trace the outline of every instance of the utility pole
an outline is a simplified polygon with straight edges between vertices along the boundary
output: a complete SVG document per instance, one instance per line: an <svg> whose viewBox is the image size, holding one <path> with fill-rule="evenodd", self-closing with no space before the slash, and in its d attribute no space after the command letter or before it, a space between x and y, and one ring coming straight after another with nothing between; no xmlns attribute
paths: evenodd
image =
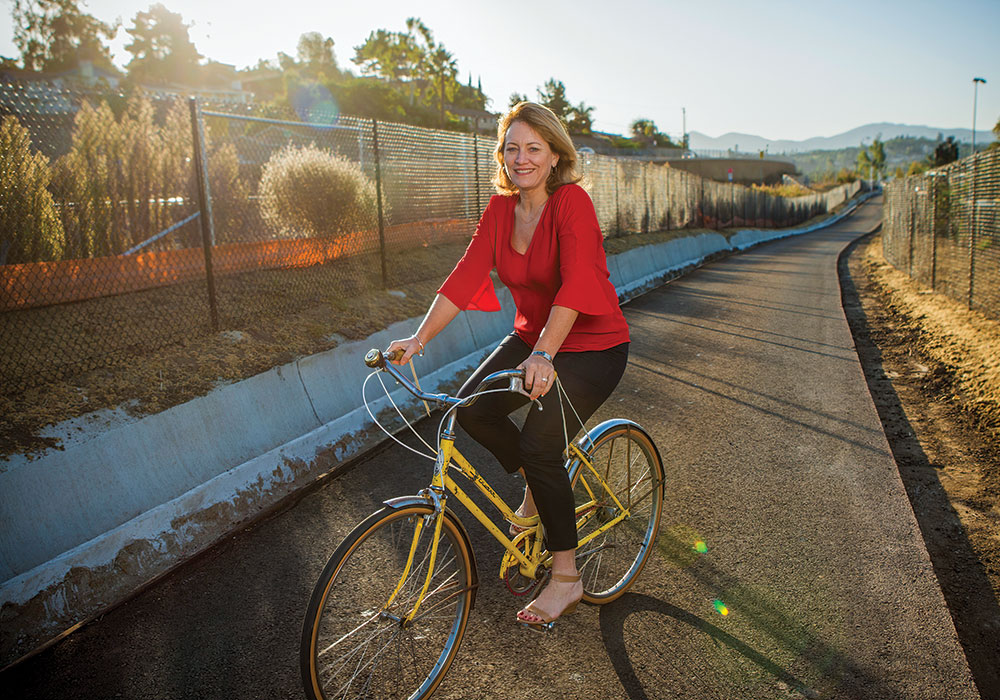
<svg viewBox="0 0 1000 700"><path fill-rule="evenodd" d="M972 153L975 154L976 126L976 118L978 94L978 84L981 83L985 84L987 82L984 78L978 77L973 77L974 89L974 107L973 118L972 141Z"/></svg>
<svg viewBox="0 0 1000 700"><path fill-rule="evenodd" d="M682 106L682 137L683 147L687 150L689 147L688 136L686 128L686 108Z"/></svg>

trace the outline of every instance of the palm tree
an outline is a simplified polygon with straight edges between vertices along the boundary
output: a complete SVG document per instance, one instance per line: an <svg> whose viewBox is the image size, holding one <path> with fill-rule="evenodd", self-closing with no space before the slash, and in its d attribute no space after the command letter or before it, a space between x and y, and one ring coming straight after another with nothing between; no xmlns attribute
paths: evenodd
<svg viewBox="0 0 1000 700"><path fill-rule="evenodd" d="M445 103L446 89L449 99L453 98L456 84L457 68L457 62L452 55L442 46L437 46L428 58L428 71L439 87L439 100L441 125L445 124L445 112L444 107Z"/></svg>

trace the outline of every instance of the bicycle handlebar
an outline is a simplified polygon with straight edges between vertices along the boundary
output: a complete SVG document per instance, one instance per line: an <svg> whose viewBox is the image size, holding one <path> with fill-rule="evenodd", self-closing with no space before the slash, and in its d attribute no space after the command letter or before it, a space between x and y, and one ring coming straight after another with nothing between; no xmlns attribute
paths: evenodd
<svg viewBox="0 0 1000 700"><path fill-rule="evenodd" d="M408 391L420 400L448 405L465 406L471 405L479 397L475 396L487 385L505 379L509 380L508 390L517 393L524 393L523 388L524 370L518 369L501 370L487 375L469 398L460 398L441 393L435 394L424 392L398 370L392 361L401 357L404 351L400 348L392 353L387 353L374 348L365 355L365 363L368 367L387 372Z"/></svg>

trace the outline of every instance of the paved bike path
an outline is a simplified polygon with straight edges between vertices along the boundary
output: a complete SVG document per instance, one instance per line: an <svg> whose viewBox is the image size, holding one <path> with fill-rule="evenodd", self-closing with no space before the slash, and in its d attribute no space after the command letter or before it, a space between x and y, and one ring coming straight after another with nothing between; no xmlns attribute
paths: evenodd
<svg viewBox="0 0 1000 700"><path fill-rule="evenodd" d="M770 244L712 263L625 306L634 344L625 379L597 417L629 416L647 426L662 451L670 482L658 550L632 592L604 608L584 607L546 635L519 629L512 622L518 605L496 577L500 549L469 516L464 518L474 539L482 585L461 653L436 698L749 698L965 699L978 697L863 378L840 301L836 264L838 252L877 222L881 209L874 203L828 229ZM430 463L392 446L305 497L293 507L229 539L128 603L0 677L0 695L16 688L18 697L229 698L300 698L296 655L300 622L313 582L342 535L386 497L414 492L429 480ZM514 496L518 484L494 467L485 470L503 495ZM420 424L424 435L433 433L437 419ZM487 457L471 446L466 451L475 462ZM695 552L695 541L705 542L707 553Z"/></svg>

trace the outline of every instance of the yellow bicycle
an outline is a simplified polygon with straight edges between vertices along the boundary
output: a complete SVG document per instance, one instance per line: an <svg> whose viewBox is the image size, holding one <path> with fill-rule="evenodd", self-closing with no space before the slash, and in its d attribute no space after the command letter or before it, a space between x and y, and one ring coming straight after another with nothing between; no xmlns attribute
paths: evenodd
<svg viewBox="0 0 1000 700"><path fill-rule="evenodd" d="M498 575L514 594L528 595L545 582L551 561L537 516L519 517L455 447L455 409L493 391L521 391L522 371L511 369L490 374L470 397L462 398L424 392L388 361L394 358L374 348L364 360L376 373L385 371L417 398L445 408L438 434L432 483L416 495L390 499L346 536L323 570L309 602L301 637L300 666L307 697L319 700L374 698L426 698L436 689L457 654L480 581L473 548L466 529L448 503L452 495L505 547ZM597 425L571 444L567 438L566 466L574 489L578 532L577 564L584 586L584 602L605 604L623 595L643 569L656 538L663 506L664 474L658 450L646 431L632 420L612 419ZM503 519L525 529L510 539L451 478L456 472L472 483L495 507ZM484 388L506 380L506 388Z"/></svg>

